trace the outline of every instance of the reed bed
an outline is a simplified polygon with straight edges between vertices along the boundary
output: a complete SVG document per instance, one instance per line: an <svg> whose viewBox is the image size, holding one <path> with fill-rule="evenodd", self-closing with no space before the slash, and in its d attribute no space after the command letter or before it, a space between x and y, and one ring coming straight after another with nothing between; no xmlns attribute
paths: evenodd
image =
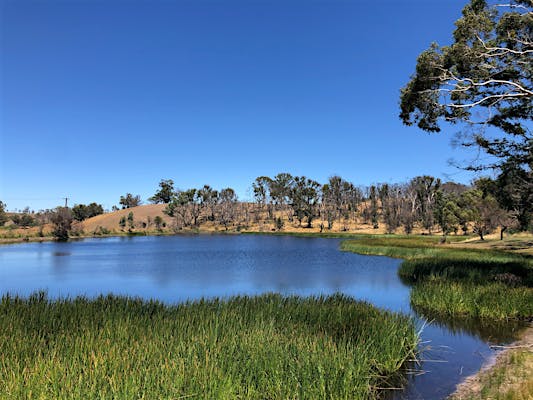
<svg viewBox="0 0 533 400"><path fill-rule="evenodd" d="M342 243L342 249L362 254L383 255L405 259L397 273L404 282L414 285L411 291L411 303L416 310L433 317L441 316L468 317L497 320L514 319L533 320L533 259L523 255L483 249L475 249L455 248L439 244L438 238L415 237L387 237L363 238L356 240L349 240Z"/></svg>
<svg viewBox="0 0 533 400"><path fill-rule="evenodd" d="M304 298L269 294L255 297L203 300L170 306L154 301L111 296L52 300L40 291L27 298L5 295L0 302L0 398L36 398L87 399L127 398L166 399L293 399L366 399L379 397L380 388L395 386L401 381L403 365L415 356L418 339L413 321L407 316L378 309L370 304L341 295Z"/></svg>

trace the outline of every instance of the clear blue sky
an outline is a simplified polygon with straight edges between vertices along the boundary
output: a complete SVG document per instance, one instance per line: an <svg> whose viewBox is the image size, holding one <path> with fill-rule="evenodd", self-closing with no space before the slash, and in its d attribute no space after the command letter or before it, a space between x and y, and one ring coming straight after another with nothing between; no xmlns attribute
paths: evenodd
<svg viewBox="0 0 533 400"><path fill-rule="evenodd" d="M173 179L179 189L209 184L217 189L232 186L242 199L251 198L249 189L256 176L288 172L324 182L335 173L361 186L383 181L399 182L424 173L468 183L472 176L447 164L450 158L465 159L465 154L449 145L458 127L447 127L439 136L402 126L398 116L399 91L413 73L417 55L433 41L449 44L454 23L467 0L311 1L139 1L117 0L83 1L48 1L0 0L0 69L0 197L10 210L28 205L34 209L57 207L66 195L72 204L96 201L108 209L128 191L145 199L154 193L160 179Z"/></svg>

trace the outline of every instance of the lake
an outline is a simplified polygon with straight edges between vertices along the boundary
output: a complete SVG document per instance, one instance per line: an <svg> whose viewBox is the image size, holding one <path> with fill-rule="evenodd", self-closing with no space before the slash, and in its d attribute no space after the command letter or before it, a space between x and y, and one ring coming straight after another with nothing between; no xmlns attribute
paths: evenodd
<svg viewBox="0 0 533 400"><path fill-rule="evenodd" d="M95 296L108 293L157 299L169 304L206 297L225 297L240 294L250 295L268 292L303 295L330 294L340 292L370 302L377 306L414 315L422 328L422 348L420 374L410 376L406 391L395 393L394 398L423 399L444 399L463 378L477 371L483 362L493 355L490 344L509 342L518 326L512 325L484 327L475 322L433 320L429 322L410 308L409 287L401 282L396 273L402 260L376 256L365 256L339 251L340 239L302 238L287 236L237 235L195 235L191 236L129 237L87 239L65 243L48 242L0 246L0 294L8 293L26 295L38 290L46 290L51 297Z"/></svg>

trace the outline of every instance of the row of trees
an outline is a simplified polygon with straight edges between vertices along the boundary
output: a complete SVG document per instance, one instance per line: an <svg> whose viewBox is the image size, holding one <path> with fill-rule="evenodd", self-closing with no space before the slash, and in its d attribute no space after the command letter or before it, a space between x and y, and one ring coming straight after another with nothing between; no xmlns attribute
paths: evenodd
<svg viewBox="0 0 533 400"><path fill-rule="evenodd" d="M353 223L367 223L378 229L382 223L388 232L394 232L401 228L407 234L412 233L415 228L422 229L430 234L439 229L444 235L461 232L466 234L472 231L482 237L498 226L502 228L502 233L509 228L524 230L531 228L533 205L523 188L517 188L517 180L507 174L502 174L496 179L483 178L476 181L470 186L449 182L443 183L440 179L429 176L418 176L407 182L394 184L385 183L361 187L338 176L331 176L325 185L304 176L294 176L288 173L280 173L273 177L263 176L256 178L252 185L255 203L252 208L249 203L240 203L234 190L228 187L218 191L207 185L197 189L175 190L173 180L162 180L156 193L150 199L153 203L166 203L165 214L175 218L176 228L197 227L203 222L210 221L221 225L228 229L232 224L265 221L273 223L276 229L281 229L285 221L309 228L318 220L321 230L339 229L347 231Z"/></svg>

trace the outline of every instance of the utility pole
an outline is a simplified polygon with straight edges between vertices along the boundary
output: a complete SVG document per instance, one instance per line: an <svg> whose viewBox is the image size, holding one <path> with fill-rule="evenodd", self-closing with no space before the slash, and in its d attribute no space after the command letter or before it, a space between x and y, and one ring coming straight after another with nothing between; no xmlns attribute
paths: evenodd
<svg viewBox="0 0 533 400"><path fill-rule="evenodd" d="M66 197L64 198L65 202L65 208L69 207L68 206L68 197Z"/></svg>

